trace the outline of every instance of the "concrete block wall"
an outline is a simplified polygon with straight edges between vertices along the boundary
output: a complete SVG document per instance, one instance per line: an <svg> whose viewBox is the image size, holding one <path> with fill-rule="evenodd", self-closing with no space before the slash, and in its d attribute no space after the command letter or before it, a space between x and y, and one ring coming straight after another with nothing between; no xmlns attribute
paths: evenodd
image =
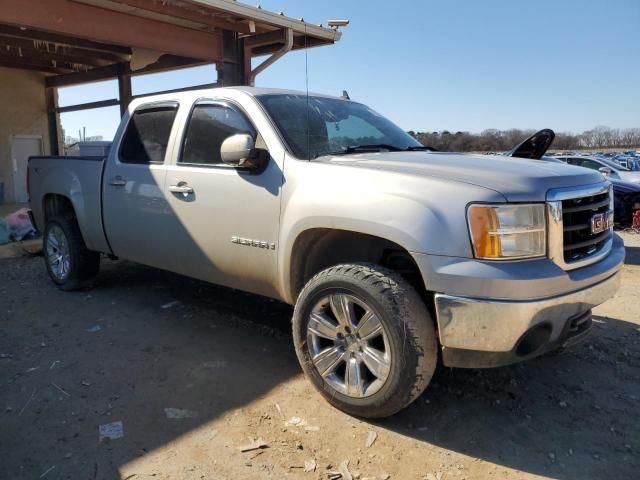
<svg viewBox="0 0 640 480"><path fill-rule="evenodd" d="M44 74L32 71L0 67L0 179L4 184L4 203L13 202L14 197L13 176L13 163L11 157L11 142L13 135L42 135L44 154L49 154L49 141L45 95Z"/></svg>

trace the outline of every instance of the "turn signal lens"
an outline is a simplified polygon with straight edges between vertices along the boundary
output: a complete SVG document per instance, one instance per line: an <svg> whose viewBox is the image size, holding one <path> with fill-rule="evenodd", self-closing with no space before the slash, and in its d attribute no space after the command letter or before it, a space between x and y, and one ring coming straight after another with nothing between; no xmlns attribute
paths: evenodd
<svg viewBox="0 0 640 480"><path fill-rule="evenodd" d="M544 205L540 204L517 205L471 205L468 210L468 221L475 257L485 259L517 259L538 257L546 254L546 225Z"/></svg>

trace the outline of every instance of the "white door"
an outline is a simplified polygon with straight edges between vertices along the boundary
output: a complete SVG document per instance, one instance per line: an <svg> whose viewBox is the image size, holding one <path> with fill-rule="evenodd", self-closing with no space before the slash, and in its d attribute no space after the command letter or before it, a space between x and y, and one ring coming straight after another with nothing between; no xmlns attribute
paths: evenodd
<svg viewBox="0 0 640 480"><path fill-rule="evenodd" d="M27 174L28 158L31 156L43 155L42 136L25 136L17 135L12 137L11 154L12 161L13 183L14 191L13 200L18 203L23 203L28 202L27 183Z"/></svg>

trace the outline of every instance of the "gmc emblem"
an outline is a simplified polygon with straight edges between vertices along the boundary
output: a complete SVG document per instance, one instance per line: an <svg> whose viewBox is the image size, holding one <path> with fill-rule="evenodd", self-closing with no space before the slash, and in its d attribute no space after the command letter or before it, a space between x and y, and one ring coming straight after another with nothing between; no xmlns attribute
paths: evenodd
<svg viewBox="0 0 640 480"><path fill-rule="evenodd" d="M613 226L613 212L609 211L594 215L591 218L591 233L594 235L598 234L608 229Z"/></svg>

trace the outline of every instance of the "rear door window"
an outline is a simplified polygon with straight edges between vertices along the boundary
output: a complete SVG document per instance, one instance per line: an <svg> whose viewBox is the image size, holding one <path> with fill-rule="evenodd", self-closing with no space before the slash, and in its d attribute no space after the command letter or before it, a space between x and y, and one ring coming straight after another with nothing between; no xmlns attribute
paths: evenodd
<svg viewBox="0 0 640 480"><path fill-rule="evenodd" d="M147 107L134 111L124 134L119 154L120 161L124 163L145 164L164 163L171 131L177 112L177 104L167 106Z"/></svg>

